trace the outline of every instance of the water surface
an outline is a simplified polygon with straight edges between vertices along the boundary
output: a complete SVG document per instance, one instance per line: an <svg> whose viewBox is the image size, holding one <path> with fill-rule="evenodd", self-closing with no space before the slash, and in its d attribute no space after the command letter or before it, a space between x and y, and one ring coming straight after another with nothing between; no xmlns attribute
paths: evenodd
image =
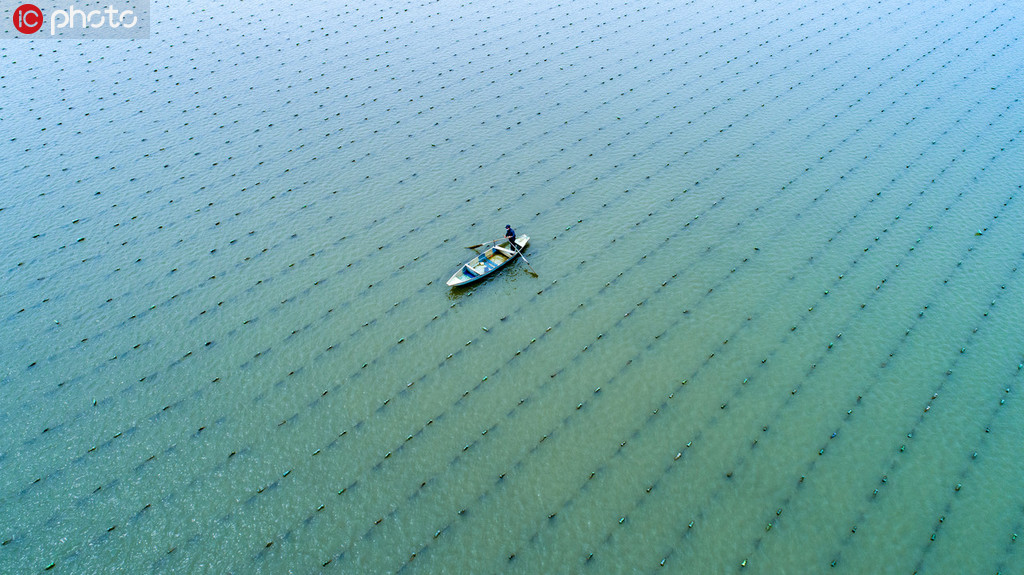
<svg viewBox="0 0 1024 575"><path fill-rule="evenodd" d="M1 570L73 572L615 573L622 572L889 573L1014 572L1022 559L1016 539L1024 527L1019 389L1024 354L1022 289L1021 26L1014 3L872 2L442 2L153 4L149 40L5 40L0 52L3 259L0 430ZM523 262L468 289L450 290L443 283L473 252L463 247L500 236L506 222L532 238Z"/></svg>

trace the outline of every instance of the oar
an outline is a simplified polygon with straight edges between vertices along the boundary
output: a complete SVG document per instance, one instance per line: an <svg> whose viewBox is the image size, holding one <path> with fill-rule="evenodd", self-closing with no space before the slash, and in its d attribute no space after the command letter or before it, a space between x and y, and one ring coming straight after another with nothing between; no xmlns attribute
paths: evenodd
<svg viewBox="0 0 1024 575"><path fill-rule="evenodd" d="M532 266L522 253L521 248L516 244L517 252L519 255L528 266L531 272L536 277L540 275L532 268Z"/></svg>
<svg viewBox="0 0 1024 575"><path fill-rule="evenodd" d="M493 240L486 242L469 246L466 246L467 249L476 249L485 245L487 245L498 241L500 240Z"/></svg>

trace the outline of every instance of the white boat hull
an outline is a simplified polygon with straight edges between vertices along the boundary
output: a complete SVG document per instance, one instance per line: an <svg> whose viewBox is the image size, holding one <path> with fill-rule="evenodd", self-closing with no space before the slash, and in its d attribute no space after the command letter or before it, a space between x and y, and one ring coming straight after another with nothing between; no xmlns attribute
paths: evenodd
<svg viewBox="0 0 1024 575"><path fill-rule="evenodd" d="M500 269L519 256L519 251L525 248L529 240L529 236L519 236L515 239L519 250L512 250L508 241L504 240L486 250L461 266L459 270L447 281L447 285L454 287L464 285L478 281Z"/></svg>

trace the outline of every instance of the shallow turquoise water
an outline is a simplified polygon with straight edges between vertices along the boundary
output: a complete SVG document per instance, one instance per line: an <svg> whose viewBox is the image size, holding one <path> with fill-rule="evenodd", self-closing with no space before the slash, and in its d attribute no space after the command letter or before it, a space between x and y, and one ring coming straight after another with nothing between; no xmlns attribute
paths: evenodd
<svg viewBox="0 0 1024 575"><path fill-rule="evenodd" d="M1021 25L1014 3L849 2L420 3L153 5L149 41L3 41L0 51L3 264L0 429L0 572L516 572L994 573L1019 571L1024 511L1020 383L1024 353L1022 288ZM468 290L449 290L443 283L472 252L462 247L500 236L505 222L532 238L527 254L537 277L521 262Z"/></svg>

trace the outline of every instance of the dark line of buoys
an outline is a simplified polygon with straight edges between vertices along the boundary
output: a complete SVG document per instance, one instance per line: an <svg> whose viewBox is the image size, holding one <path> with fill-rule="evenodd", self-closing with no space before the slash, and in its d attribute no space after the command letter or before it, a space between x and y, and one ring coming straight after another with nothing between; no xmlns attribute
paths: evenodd
<svg viewBox="0 0 1024 575"><path fill-rule="evenodd" d="M757 441L755 438L754 443L756 446ZM684 533L688 533L689 531L688 530ZM912 246L911 249L912 252L913 248ZM768 429L764 430L767 431L767 430ZM898 217L897 220L898 222ZM847 274L849 271L848 269L848 271ZM826 293L827 295L827 290ZM912 245L913 247L913 243ZM741 387L740 389L742 389ZM908 253L909 253L909 252L908 251ZM877 293L877 292L876 291L876 293ZM692 379L692 378L691 377L691 379ZM730 399L730 401L731 401L731 400ZM724 408L724 407L723 406L723 408ZM742 459L742 458L741 457L741 459ZM591 556L592 558L592 555Z"/></svg>
<svg viewBox="0 0 1024 575"><path fill-rule="evenodd" d="M911 251L912 250L915 248L911 247ZM982 172L984 169L985 168L982 168ZM980 173L980 172L979 171L979 173ZM1011 199L1012 199L1012 198L1011 197ZM1005 207L1005 204L1004 205ZM947 207L947 209L948 209L948 208ZM919 317L920 317L920 316L919 315Z"/></svg>
<svg viewBox="0 0 1024 575"><path fill-rule="evenodd" d="M940 381L918 417L913 423L906 436L910 441L918 434L936 400L942 395L943 388L953 373L962 356L958 354L953 360L945 373L945 378ZM907 449L904 443L888 462L879 485L867 499L868 503L875 503L884 492L883 486L888 485L889 480L895 477L900 467L897 463ZM1001 410L997 409L1004 404L1004 400L1000 400L999 404L994 408L988 421L980 427L984 430L976 445L981 445L985 443L987 434L992 422ZM953 492L959 492L963 481L977 452L972 455L967 461L958 478L962 481L956 483ZM961 349L966 350L970 343L975 337L979 328L975 327L966 337ZM851 524L856 526L862 524L867 512L861 511L857 519ZM854 528L844 539L841 544L848 545L856 532ZM836 551L833 555L833 563L837 563L841 557L841 552ZM945 510L938 515L943 518L948 515L950 507L948 502ZM1000 395L1010 392L1010 388L1000 389ZM918 568L924 560L925 550L918 562ZM1017 268L1015 267L1008 273L1008 277L1012 277ZM993 293L997 299L1003 294L997 291ZM938 526L944 521L940 520L933 531L939 531ZM988 316L987 311L980 320L984 321ZM935 537L933 532L932 541ZM926 545L931 546L929 541Z"/></svg>
<svg viewBox="0 0 1024 575"><path fill-rule="evenodd" d="M980 326L972 330L961 345L961 355L955 356L949 367L945 372L946 377L941 380L924 409L905 437L912 439L924 422L926 416L931 410L932 404L942 393L942 389L949 380L962 356L970 346L970 342L975 338ZM905 451L902 446L897 453L891 458L882 475L887 480L890 476L894 476L899 467L896 463ZM993 409L989 422L981 427L987 431L991 425L991 421L1000 413L998 407L1004 404L1002 399L999 404ZM868 501L873 503L882 492L880 488L888 482L884 480L881 485L875 489ZM1003 290L1001 286L993 295L992 304L988 307L993 307L995 303L1003 294ZM974 457L966 462L960 475L961 479L965 476ZM852 525L862 524L867 511L862 511ZM855 531L851 531L840 544L844 546L849 544ZM836 551L833 555L833 561L838 562L841 557L841 551ZM1017 270L1016 265L1008 272L1007 277L1012 278ZM988 318L987 310L979 320L983 321ZM978 443L983 443L985 439L984 433ZM948 279L940 287L947 287ZM957 262L956 269L961 268L961 263ZM928 314L921 313L918 317L924 317ZM1009 393L1009 388L1005 388L1006 393ZM973 250L973 244L968 251ZM1019 374L1014 373L1014 378ZM909 336L909 328L906 335ZM1024 254L1020 254L1023 259ZM959 487L955 490L959 492ZM923 560L923 555L919 562Z"/></svg>
<svg viewBox="0 0 1024 575"><path fill-rule="evenodd" d="M544 434L539 436L539 441L516 463L511 464L510 469L513 469L517 467L535 452L546 439L557 435L557 430L553 429ZM628 360L613 377L609 382L616 380L621 378L623 373L627 370L632 362ZM526 404L530 404L535 401L531 396L527 396L505 416L510 417L513 412L520 406ZM553 384L554 376L545 381L541 385L534 393L534 395L543 391L548 386ZM526 347L528 349L530 345L537 342L547 334L550 330L546 330L531 341ZM567 417L563 419L558 423L557 427L563 427L569 423L573 413L570 413ZM586 407L590 400L586 400L576 406L575 411L579 411ZM472 447L482 439L478 439L468 444L462 451L465 452L468 448ZM460 454L446 466L450 469L451 466L463 456ZM373 527L359 539L365 539L379 523L375 523ZM616 325L621 324L630 314L628 313L617 320ZM594 347L601 338L601 334L598 334L598 337L587 347ZM436 531L440 533L447 531L452 526L449 524ZM430 420L429 424L439 421L444 416L445 415L443 414ZM505 474L503 474L496 480L495 485L501 483L504 479ZM594 389L594 397L598 397L600 392L601 386ZM499 427L501 423L497 423L488 428L487 431L493 430ZM556 329L566 319L563 319L556 323L552 329ZM431 483L435 479L431 479L423 483L421 488ZM488 492L485 492L477 498L478 501L484 498ZM418 491L410 495L410 499L419 495ZM574 360L580 357L578 354L569 364L574 363ZM417 554L422 552L425 548L425 547L416 552ZM418 434L424 430L420 429L414 436ZM487 436L486 431L480 435L483 436ZM602 292L608 287L600 288ZM392 515L398 510L394 510L390 513ZM575 309L571 314L577 313ZM481 384L477 384L478 388ZM472 393L472 389L471 391L466 393ZM502 366L497 369L502 369Z"/></svg>
<svg viewBox="0 0 1024 575"><path fill-rule="evenodd" d="M981 169L984 170L984 169L985 168ZM1006 206L1006 204L1003 205ZM996 215L995 217L997 217ZM948 208L947 209L948 211Z"/></svg>
<svg viewBox="0 0 1024 575"><path fill-rule="evenodd" d="M488 378L488 376L484 376L482 380L476 384L476 386L468 391L453 405L448 408L440 414L430 419L425 425L415 432L410 436L405 438L398 446L391 451L388 452L388 456L395 455L401 452L405 444L410 438L414 438L418 436L429 426L439 421L443 420L449 410L460 404L465 397L470 394L475 390L479 388ZM534 343L535 343L547 335L552 330L546 330L537 337L533 339L524 349L519 352L515 353L512 357L505 361L505 365L506 364L512 361L523 351L527 349ZM347 492L351 489L352 485L365 482L363 479L356 479L353 484L345 487L340 492ZM412 386L416 382L412 382L403 389L396 397L400 396L407 392ZM564 321L564 319L554 324L553 328L557 328ZM489 431L496 428L499 424L495 424L488 428L488 432ZM495 374L502 369L503 369L504 365L495 370L491 375ZM371 469L371 470L375 470L379 469L380 462ZM539 293L531 298L531 301L537 299L540 295ZM452 359L457 354L461 352L461 350L452 354ZM467 445L467 448L471 446L476 443L474 442ZM520 405L525 402L529 400L528 398L523 400ZM430 481L424 482L424 486L430 483ZM364 538L368 535L364 534L361 538ZM455 457L457 458L453 462L457 460L461 455ZM601 288L602 293L606 288ZM380 523L375 523L374 526L375 527ZM358 422L357 425L358 425L364 422ZM487 435L485 432L481 435ZM450 361L451 357L449 359L445 361ZM453 464L450 461L449 465ZM463 452L467 450L464 448ZM385 406L386 404L389 402L385 402ZM415 496L415 492L413 495Z"/></svg>
<svg viewBox="0 0 1024 575"><path fill-rule="evenodd" d="M1007 565L1013 556L1015 546L1019 536L1024 529L1024 521L1018 520L1011 529L1004 548L1003 553L1005 557L999 559L997 573L1002 573L1004 569L1008 569ZM1024 516L1024 506L1021 506L1017 513Z"/></svg>
<svg viewBox="0 0 1024 575"><path fill-rule="evenodd" d="M843 421L849 420L856 408L860 403L862 397L866 397L874 387L882 378L881 374L888 363L884 360L878 368L878 375L872 378L868 378L871 382L866 389L859 391L855 402L846 413ZM916 323L929 316L922 311L915 319L915 326L909 327L900 338L900 343L890 352L889 357L895 355L898 351L908 340L911 334L916 332ZM802 485L804 479L817 463L819 459L813 459L801 473L800 480L796 483L797 489ZM840 433L841 429L837 428L830 437L826 440L818 452L819 456L824 455L830 442ZM792 499L797 494L794 490L787 498L776 505L781 509L788 507ZM948 278L942 284L938 284L935 289L939 290L947 285ZM859 521L854 521L851 525L863 525L863 515ZM754 543L755 548L759 547L760 537ZM954 266L951 274L956 273L958 266ZM833 561L838 561L838 554L836 557ZM926 305L924 309L930 307ZM773 521L769 521L770 526Z"/></svg>
<svg viewBox="0 0 1024 575"><path fill-rule="evenodd" d="M938 516L937 520L933 523L930 539L914 567L914 572L921 572L925 565L928 555L932 550L932 545L946 520L953 512L953 499L967 481L971 471L975 469L974 464L978 456L978 451L973 451L967 459L956 478L956 482L942 511ZM975 444L976 449L981 450L986 446L991 428L1000 414L1005 412L1001 408L1005 406L1006 398L1013 388L1007 386L999 388L998 393L1001 397L998 404L995 404L988 418L983 425L979 426L983 431L980 438ZM1021 372L1019 368L1014 371L1012 377L1017 378ZM917 427L908 434L908 438L917 432ZM932 396L933 401L937 398L938 392ZM926 413L930 407L930 403L925 408ZM1015 540L1015 536L1011 536L1010 541ZM905 450L901 445L900 452Z"/></svg>

